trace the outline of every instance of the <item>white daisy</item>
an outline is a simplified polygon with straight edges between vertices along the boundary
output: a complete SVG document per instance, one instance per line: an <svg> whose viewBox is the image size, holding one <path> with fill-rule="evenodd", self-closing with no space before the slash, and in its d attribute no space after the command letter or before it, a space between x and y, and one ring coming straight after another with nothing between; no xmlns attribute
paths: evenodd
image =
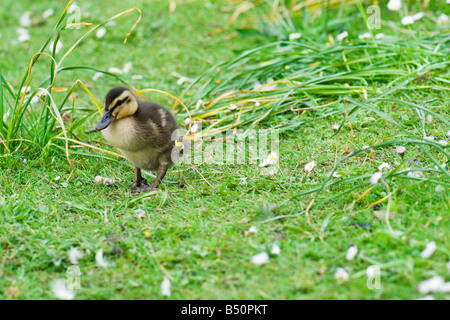
<svg viewBox="0 0 450 320"><path fill-rule="evenodd" d="M267 158L262 161L259 165L259 167L264 167L270 165L276 164L278 161L279 157L277 153L275 152L271 152L267 157Z"/></svg>
<svg viewBox="0 0 450 320"><path fill-rule="evenodd" d="M332 130L335 131L337 131L339 129L340 125L338 124L333 124L332 126Z"/></svg>
<svg viewBox="0 0 450 320"><path fill-rule="evenodd" d="M299 33L292 33L290 34L289 35L289 40L291 41L301 38L301 34Z"/></svg>
<svg viewBox="0 0 450 320"><path fill-rule="evenodd" d="M256 101L255 104L256 107L259 107L260 106L260 102L258 101ZM449 130L449 132L450 132L450 131Z"/></svg>
<svg viewBox="0 0 450 320"><path fill-rule="evenodd" d="M105 35L107 30L105 29L107 28L102 27L100 28L96 31L96 36L97 38L101 38Z"/></svg>
<svg viewBox="0 0 450 320"><path fill-rule="evenodd" d="M337 40L340 41L341 41L348 37L348 33L349 32L345 31L343 32L338 35L337 36Z"/></svg>
<svg viewBox="0 0 450 320"><path fill-rule="evenodd" d="M441 14L437 19L437 24L439 25L443 25L448 23L449 19L450 18L446 15L445 14Z"/></svg>
<svg viewBox="0 0 450 320"><path fill-rule="evenodd" d="M56 43L55 53L59 53L59 52L63 46L63 44L61 40L57 40L59 41ZM54 41L52 41L51 43L50 41L49 48L50 52L53 52L54 45Z"/></svg>
<svg viewBox="0 0 450 320"><path fill-rule="evenodd" d="M384 162L378 167L378 169L380 172L384 170L383 169L391 170L392 168L388 163Z"/></svg>
<svg viewBox="0 0 450 320"><path fill-rule="evenodd" d="M402 146L400 146L396 148L396 152L401 155L403 155L405 152L406 151L406 147Z"/></svg>
<svg viewBox="0 0 450 320"><path fill-rule="evenodd" d="M358 249L356 245L350 245L348 248L347 254L346 255L346 259L349 260L353 260L355 257L358 251Z"/></svg>
<svg viewBox="0 0 450 320"><path fill-rule="evenodd" d="M96 254L95 257L97 263L100 267L104 267L103 268L108 266L108 263L104 260L103 255L103 249L99 249Z"/></svg>
<svg viewBox="0 0 450 320"><path fill-rule="evenodd" d="M234 110L238 107L234 104L231 104L227 107L231 110Z"/></svg>
<svg viewBox="0 0 450 320"><path fill-rule="evenodd" d="M252 255L251 262L255 265L261 265L266 263L269 261L269 257L267 253L266 252L262 252L262 253L257 254L253 256Z"/></svg>
<svg viewBox="0 0 450 320"><path fill-rule="evenodd" d="M75 265L79 264L79 261L77 261L83 257L83 252L78 250L77 248L73 247L69 250L68 257L68 258L71 263L71 264Z"/></svg>
<svg viewBox="0 0 450 320"><path fill-rule="evenodd" d="M370 183L374 185L377 184L382 177L382 173L381 172L377 172L373 174L370 179Z"/></svg>
<svg viewBox="0 0 450 320"><path fill-rule="evenodd" d="M413 16L406 16L402 18L401 23L404 25L409 25L414 23L414 21L415 21Z"/></svg>
<svg viewBox="0 0 450 320"><path fill-rule="evenodd" d="M191 123L191 118L186 118L184 122L185 125L189 125L187 124Z"/></svg>
<svg viewBox="0 0 450 320"><path fill-rule="evenodd" d="M124 65L124 66L123 70L122 70L124 74L128 73L132 68L132 62L126 62Z"/></svg>
<svg viewBox="0 0 450 320"><path fill-rule="evenodd" d="M30 11L26 11L20 18L20 24L25 27L27 27L31 26L32 23L30 17L31 17L31 13Z"/></svg>
<svg viewBox="0 0 450 320"><path fill-rule="evenodd" d="M162 295L170 297L171 295L170 285L170 281L166 276L161 283L161 293Z"/></svg>
<svg viewBox="0 0 450 320"><path fill-rule="evenodd" d="M444 283L444 279L439 276L435 276L431 278L423 281L417 286L417 290L422 294L427 294L431 292L435 292L440 290L441 287Z"/></svg>
<svg viewBox="0 0 450 320"><path fill-rule="evenodd" d="M388 4L387 3L387 8L392 11L396 11L400 10L400 9L402 5L401 0L390 0Z"/></svg>
<svg viewBox="0 0 450 320"><path fill-rule="evenodd" d="M120 68L114 67L110 67L108 70L108 72L118 74L122 74L122 70Z"/></svg>
<svg viewBox="0 0 450 320"><path fill-rule="evenodd" d="M75 294L74 292L66 287L66 280L64 279L56 279L58 280L54 280L51 284L51 288L53 292L55 297L64 300L71 300L74 298Z"/></svg>
<svg viewBox="0 0 450 320"><path fill-rule="evenodd" d="M418 12L418 13L413 16L413 17L415 21L420 19L424 16L423 12Z"/></svg>
<svg viewBox="0 0 450 320"><path fill-rule="evenodd" d="M370 32L366 32L366 33L361 34L357 37L361 40L366 39L370 39L371 37L371 36Z"/></svg>
<svg viewBox="0 0 450 320"><path fill-rule="evenodd" d="M375 37L377 40L382 39L385 35L383 33L379 33L375 35Z"/></svg>
<svg viewBox="0 0 450 320"><path fill-rule="evenodd" d="M200 99L196 102L195 109L196 110L198 110L202 104L204 102L202 101L204 100Z"/></svg>
<svg viewBox="0 0 450 320"><path fill-rule="evenodd" d="M339 267L333 276L337 279L343 282L344 282L349 280L349 274L343 268Z"/></svg>
<svg viewBox="0 0 450 320"><path fill-rule="evenodd" d="M92 79L95 81L97 81L102 75L103 77L103 73L99 72L96 72L93 77Z"/></svg>
<svg viewBox="0 0 450 320"><path fill-rule="evenodd" d="M435 252L436 248L436 243L433 241L432 241L428 243L427 244L425 248L421 253L422 258L428 258Z"/></svg>
<svg viewBox="0 0 450 320"><path fill-rule="evenodd" d="M312 161L308 163L307 163L304 168L305 171L307 172L311 172L317 164L316 161Z"/></svg>
<svg viewBox="0 0 450 320"><path fill-rule="evenodd" d="M247 234L256 234L258 231L259 230L255 227L257 226L251 226L248 231Z"/></svg>
<svg viewBox="0 0 450 320"><path fill-rule="evenodd" d="M46 19L52 15L54 14L54 10L52 9L48 9L44 11L42 15L43 18Z"/></svg>
<svg viewBox="0 0 450 320"><path fill-rule="evenodd" d="M279 246L277 244L273 244L271 249L271 253L275 255L279 255L281 251Z"/></svg>

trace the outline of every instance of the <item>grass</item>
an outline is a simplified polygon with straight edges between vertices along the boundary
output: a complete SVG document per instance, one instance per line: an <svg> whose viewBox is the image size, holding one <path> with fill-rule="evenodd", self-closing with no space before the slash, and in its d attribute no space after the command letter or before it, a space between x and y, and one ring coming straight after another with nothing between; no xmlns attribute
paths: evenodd
<svg viewBox="0 0 450 320"><path fill-rule="evenodd" d="M80 261L81 289L76 291L76 299L163 299L159 288L164 277L171 278L171 299L411 299L423 297L415 288L422 281L438 274L448 282L450 201L448 167L435 169L436 163L448 162L448 148L423 138L423 131L448 141L448 38L434 20L446 5L429 4L424 20L402 28L397 14L382 7L383 16L390 19L383 24L384 40L357 41L357 35L367 31L357 6L349 5L327 11L336 18L327 20L313 8L286 20L274 16L265 4L242 13L232 26L226 26L237 6L225 1L181 1L172 14L164 2L135 1L132 5L120 2L104 6L79 2L82 10L90 13L92 21L99 23L131 7L140 7L144 16L125 46L121 43L136 17L121 17L102 39L88 38L65 60L65 66L85 66L103 70L131 61L134 67L123 79L139 89L150 87L170 92L191 106L203 98L203 108L191 111L192 117L206 120L209 126L204 134L233 127L240 111L239 128L280 128L280 170L273 176L262 175L257 164L221 165L207 162L198 168L205 179L184 163L172 170L184 170L185 188L178 187L179 173L169 173L160 191L144 199L131 196L129 186L134 174L129 162L83 148L69 148L74 172L57 142L44 149L25 143L14 154L0 158L0 298L5 299L52 299L51 281L66 277L69 250L74 246L85 253ZM57 17L33 30L29 43L12 45L21 12L13 1L7 4L16 15L3 14L1 62L1 73L17 89L33 53L40 48ZM73 131L82 141L107 148L98 142L102 137L84 132L100 118L90 97L81 88L75 90L76 97L63 102L67 93L53 92L54 98L75 122L87 118ZM79 77L99 100L118 79L105 76L93 82L93 71L77 70L58 73L59 87L70 88ZM402 161L394 149L401 144L407 147L405 159L413 162L412 170L420 170L424 176L415 178L394 170L377 185L371 186L368 180L382 162ZM367 288L366 269L373 264L381 268L381 290ZM254 266L249 259L258 252L269 252L274 243L282 248L279 256L270 254L269 264ZM114 187L94 184L95 175L122 179ZM428 242L435 241L438 248L431 258L423 259L420 254ZM328 37L349 29L349 41L333 45ZM83 35L83 30L62 31L64 45ZM373 209L395 211L395 216L388 221L375 218ZM278 85L270 91L252 88L256 80L263 84L270 78ZM341 284L333 276L339 266L350 274L350 280ZM103 269L95 263L95 253L102 248L109 266ZM36 16L51 4L30 2L27 7ZM33 79L48 73L49 63L37 63ZM347 247L355 243L360 251L354 260L346 261ZM188 114L176 103L173 108L181 126ZM173 72L197 80L179 86ZM153 93L147 96L170 106L174 100ZM303 168L312 159L318 164L308 176ZM291 32L303 33L298 41L287 41ZM56 123L49 132L53 137L61 132ZM259 229L255 235L245 233L253 224ZM147 212L142 220L135 216L138 208ZM447 299L449 294L433 293L436 299ZM143 80L132 80L131 74L143 74ZM331 129L333 123L341 124L339 131ZM330 177L334 169L342 178ZM227 109L232 102L240 109ZM217 99L232 89L234 93ZM281 10L292 10L288 3ZM371 150L361 148L370 144Z"/></svg>

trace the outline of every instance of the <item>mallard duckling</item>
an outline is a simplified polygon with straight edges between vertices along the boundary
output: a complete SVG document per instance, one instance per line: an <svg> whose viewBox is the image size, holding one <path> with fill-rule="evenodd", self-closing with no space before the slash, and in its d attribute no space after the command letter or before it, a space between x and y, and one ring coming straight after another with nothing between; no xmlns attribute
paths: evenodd
<svg viewBox="0 0 450 320"><path fill-rule="evenodd" d="M179 138L176 136L178 127L172 114L166 109L156 103L138 100L129 88L121 86L112 88L107 94L105 99L104 114L101 120L94 129L101 131L107 142L113 146L118 148L121 152L135 167L135 178L133 184L133 190L140 192L157 189L168 169L173 163L171 155L175 142ZM153 171L157 171L157 177L150 187L143 184L143 179L141 173L141 169Z"/></svg>

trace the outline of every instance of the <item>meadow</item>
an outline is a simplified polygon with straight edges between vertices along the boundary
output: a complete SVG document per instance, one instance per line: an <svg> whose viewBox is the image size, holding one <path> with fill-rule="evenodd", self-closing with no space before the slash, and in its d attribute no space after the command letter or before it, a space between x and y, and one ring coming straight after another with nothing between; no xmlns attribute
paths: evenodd
<svg viewBox="0 0 450 320"><path fill-rule="evenodd" d="M450 298L450 157L448 145L450 138L450 4L445 1L333 1L240 1L234 0L126 1L3 1L0 22L0 299L446 299ZM171 168L159 190L139 195L132 194L133 167L93 129L100 117L103 100L110 87L126 84L147 99L161 103L173 112L180 127L189 131L195 123L201 123L203 130L185 138L209 146L226 136L227 144L237 144L238 135L275 133L276 153L260 152L253 160L248 151L241 162L224 163L216 153L198 163L181 163ZM97 175L111 180L111 184L97 184ZM145 173L149 182L155 173Z"/></svg>

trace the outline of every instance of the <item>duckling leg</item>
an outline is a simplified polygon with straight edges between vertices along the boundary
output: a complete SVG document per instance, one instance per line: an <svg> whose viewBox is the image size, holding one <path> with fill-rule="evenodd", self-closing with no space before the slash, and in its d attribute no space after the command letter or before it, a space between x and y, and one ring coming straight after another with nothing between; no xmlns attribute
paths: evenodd
<svg viewBox="0 0 450 320"><path fill-rule="evenodd" d="M136 167L135 168L135 179L133 183L133 186L137 188L142 186L142 180L141 169Z"/></svg>
<svg viewBox="0 0 450 320"><path fill-rule="evenodd" d="M158 169L157 177L156 178L154 182L152 183L151 188L152 189L156 189L158 188L160 183L166 174L168 167L167 165L160 165Z"/></svg>

